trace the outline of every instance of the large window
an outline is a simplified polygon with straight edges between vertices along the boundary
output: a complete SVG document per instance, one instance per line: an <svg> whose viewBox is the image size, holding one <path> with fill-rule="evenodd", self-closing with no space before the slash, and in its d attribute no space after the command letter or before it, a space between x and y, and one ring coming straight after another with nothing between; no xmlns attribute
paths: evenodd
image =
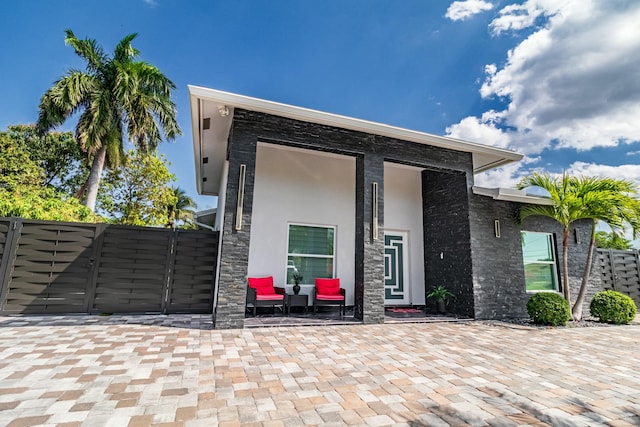
<svg viewBox="0 0 640 427"><path fill-rule="evenodd" d="M287 284L294 284L293 273L297 273L303 276L302 283L311 284L315 283L315 278L330 278L334 277L334 263L335 227L329 226L313 226L294 224L289 224L288 247L287 272Z"/></svg>
<svg viewBox="0 0 640 427"><path fill-rule="evenodd" d="M523 257L524 265L526 290L531 292L542 291L558 291L558 282L556 266L556 261L553 236L549 233L531 232L521 231Z"/></svg>

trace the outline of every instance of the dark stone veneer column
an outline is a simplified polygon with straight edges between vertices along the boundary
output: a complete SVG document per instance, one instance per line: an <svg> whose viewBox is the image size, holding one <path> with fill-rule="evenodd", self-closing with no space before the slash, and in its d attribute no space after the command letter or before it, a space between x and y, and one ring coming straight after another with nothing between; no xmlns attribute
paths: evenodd
<svg viewBox="0 0 640 427"><path fill-rule="evenodd" d="M446 171L425 170L422 174L423 180L423 216L425 265L426 293L438 286L444 286L456 296L449 301L447 310L462 316L474 317L474 302L469 217L469 189L467 175L471 175L470 171L466 173ZM427 298L427 308L435 312L435 303Z"/></svg>
<svg viewBox="0 0 640 427"><path fill-rule="evenodd" d="M247 286L246 277L248 273L248 264L252 209L255 174L257 137L246 132L233 131L229 143L229 168L226 192L226 199L222 232L220 237L222 241L221 251L219 255L221 260L218 285L217 306L214 313L215 329L243 328L244 320ZM240 164L246 164L244 195L244 202L241 230L235 230L236 212L240 168Z"/></svg>
<svg viewBox="0 0 640 427"><path fill-rule="evenodd" d="M366 323L384 323L384 185L384 157L373 154L366 154L356 159L356 209L355 280L355 299L354 316ZM373 182L378 182L378 238L373 240Z"/></svg>

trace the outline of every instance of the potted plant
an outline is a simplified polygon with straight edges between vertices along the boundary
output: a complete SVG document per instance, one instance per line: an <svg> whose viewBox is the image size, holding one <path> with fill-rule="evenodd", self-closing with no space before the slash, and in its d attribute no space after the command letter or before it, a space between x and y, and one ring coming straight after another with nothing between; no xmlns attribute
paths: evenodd
<svg viewBox="0 0 640 427"><path fill-rule="evenodd" d="M300 283L303 279L303 276L297 272L295 272L292 277L295 283L293 287L294 294L297 295L299 294L300 288Z"/></svg>
<svg viewBox="0 0 640 427"><path fill-rule="evenodd" d="M449 291L444 286L440 285L435 288L429 293L427 294L427 298L431 298L436 301L437 309L438 314L446 314L446 301L455 295Z"/></svg>

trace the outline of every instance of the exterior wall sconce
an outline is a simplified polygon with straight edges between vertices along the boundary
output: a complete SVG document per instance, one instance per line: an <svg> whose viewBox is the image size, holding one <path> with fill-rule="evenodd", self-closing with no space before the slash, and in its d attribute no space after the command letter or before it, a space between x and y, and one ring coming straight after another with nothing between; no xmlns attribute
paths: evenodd
<svg viewBox="0 0 640 427"><path fill-rule="evenodd" d="M378 224L378 213L379 209L378 198L378 183L373 181L372 186L372 218L373 216L372 223L372 240L377 240L379 235Z"/></svg>
<svg viewBox="0 0 640 427"><path fill-rule="evenodd" d="M500 238L501 237L500 222L499 220L495 220L494 223L494 233L496 238Z"/></svg>
<svg viewBox="0 0 640 427"><path fill-rule="evenodd" d="M225 117L229 115L229 109L227 106L221 105L219 107L218 105L218 110L221 117Z"/></svg>
<svg viewBox="0 0 640 427"><path fill-rule="evenodd" d="M241 164L240 167L238 189L237 206L236 211L235 230L237 231L241 230L242 226L243 205L244 201L244 193L246 170L246 164Z"/></svg>
<svg viewBox="0 0 640 427"><path fill-rule="evenodd" d="M580 244L581 243L580 234L580 229L576 227L574 230L574 240L576 244Z"/></svg>

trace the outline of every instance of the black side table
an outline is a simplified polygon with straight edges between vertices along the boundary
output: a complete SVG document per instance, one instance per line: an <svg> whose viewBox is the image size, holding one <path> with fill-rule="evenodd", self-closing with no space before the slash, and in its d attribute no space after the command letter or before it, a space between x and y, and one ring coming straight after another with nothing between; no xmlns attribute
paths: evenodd
<svg viewBox="0 0 640 427"><path fill-rule="evenodd" d="M286 294L286 307L289 316L290 314L291 307L304 307L305 314L308 314L308 295L304 294L297 294L299 295L291 294Z"/></svg>

